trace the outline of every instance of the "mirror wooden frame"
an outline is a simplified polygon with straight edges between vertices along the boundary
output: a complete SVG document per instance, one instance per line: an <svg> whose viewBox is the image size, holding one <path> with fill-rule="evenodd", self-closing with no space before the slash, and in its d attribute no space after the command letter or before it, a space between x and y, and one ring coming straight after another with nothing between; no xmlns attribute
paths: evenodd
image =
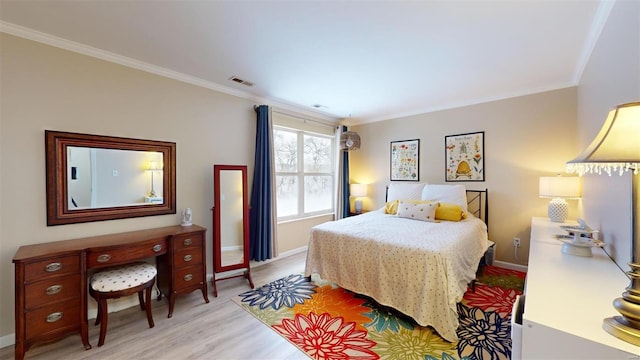
<svg viewBox="0 0 640 360"><path fill-rule="evenodd" d="M250 272L250 254L249 249L250 245L249 224L249 201L247 179L247 165L214 165L214 193L213 222L213 247L214 269L212 282L214 297L217 297L217 289L216 282L219 281L239 277L245 277L249 282L251 288L253 289L254 287ZM223 266L221 252L222 245L220 219L221 219L220 172L229 170L236 171L241 171L242 182L243 204L243 261L240 263ZM220 273L240 269L247 269L244 273L220 278L216 278L216 273Z"/></svg>
<svg viewBox="0 0 640 360"><path fill-rule="evenodd" d="M176 144L171 142L126 138L45 130L46 174L47 226L150 216L176 213ZM146 204L69 210L67 187L67 150L68 146L156 152L163 153L163 204Z"/></svg>

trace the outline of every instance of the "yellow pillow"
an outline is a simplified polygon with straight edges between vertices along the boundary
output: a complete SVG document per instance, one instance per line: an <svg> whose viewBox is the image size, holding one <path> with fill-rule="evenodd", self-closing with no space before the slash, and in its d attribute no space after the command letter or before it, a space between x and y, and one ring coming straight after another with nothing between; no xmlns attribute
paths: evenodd
<svg viewBox="0 0 640 360"><path fill-rule="evenodd" d="M396 215L397 213L398 206L399 200L395 200L386 203L384 213L387 214Z"/></svg>
<svg viewBox="0 0 640 360"><path fill-rule="evenodd" d="M459 221L463 219L466 219L467 215L465 211L463 210L461 206L455 204L447 203L443 203L441 202L436 210L435 217L438 220L455 221Z"/></svg>

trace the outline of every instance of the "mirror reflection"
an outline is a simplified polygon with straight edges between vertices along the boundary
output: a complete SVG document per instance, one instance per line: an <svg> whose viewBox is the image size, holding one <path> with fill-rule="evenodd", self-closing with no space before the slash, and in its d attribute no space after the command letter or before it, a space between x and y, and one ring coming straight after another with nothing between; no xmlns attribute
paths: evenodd
<svg viewBox="0 0 640 360"><path fill-rule="evenodd" d="M244 240L243 191L242 170L227 170L220 172L219 176L220 188L219 198L220 213L219 226L220 224L221 250L221 265L226 266L244 263Z"/></svg>
<svg viewBox="0 0 640 360"><path fill-rule="evenodd" d="M162 204L163 184L162 167L164 155L160 152L70 146L67 146L67 198L68 210L76 210L148 204Z"/></svg>

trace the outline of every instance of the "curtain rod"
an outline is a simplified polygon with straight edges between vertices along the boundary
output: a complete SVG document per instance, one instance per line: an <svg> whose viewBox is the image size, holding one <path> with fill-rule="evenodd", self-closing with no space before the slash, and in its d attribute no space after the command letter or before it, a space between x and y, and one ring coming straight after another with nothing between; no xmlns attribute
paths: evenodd
<svg viewBox="0 0 640 360"><path fill-rule="evenodd" d="M280 114L286 116L294 118L303 122L311 122L320 125L332 128L340 128L340 125L337 125L324 122L312 119L306 118L301 117L301 116L281 111L277 109L272 108L272 112L275 112ZM254 105L254 109L258 109L256 108L260 105Z"/></svg>

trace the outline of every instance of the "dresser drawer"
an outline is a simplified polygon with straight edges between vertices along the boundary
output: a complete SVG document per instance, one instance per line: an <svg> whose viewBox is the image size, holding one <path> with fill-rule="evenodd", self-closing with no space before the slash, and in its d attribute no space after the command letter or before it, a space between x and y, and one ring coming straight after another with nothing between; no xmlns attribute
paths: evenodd
<svg viewBox="0 0 640 360"><path fill-rule="evenodd" d="M26 313L26 322L28 325L26 329L26 338L28 339L66 328L70 328L79 327L81 322L80 315L80 301L76 299L71 301L61 302L42 307Z"/></svg>
<svg viewBox="0 0 640 360"><path fill-rule="evenodd" d="M28 282L56 275L75 274L80 272L80 259L79 255L69 255L71 256L59 257L54 257L49 259L36 262L25 265L25 281Z"/></svg>
<svg viewBox="0 0 640 360"><path fill-rule="evenodd" d="M179 250L191 247L196 247L201 249L203 241L204 241L202 233L195 233L193 234L186 234L176 235L174 241L174 247L176 251Z"/></svg>
<svg viewBox="0 0 640 360"><path fill-rule="evenodd" d="M188 248L176 252L174 255L174 263L176 268L180 268L185 266L189 266L202 264L202 248Z"/></svg>
<svg viewBox="0 0 640 360"><path fill-rule="evenodd" d="M51 278L29 284L25 288L25 308L28 310L47 303L55 302L67 299L78 299L80 296L80 274L71 275Z"/></svg>
<svg viewBox="0 0 640 360"><path fill-rule="evenodd" d="M174 283L174 287L175 291L179 291L183 289L196 287L198 289L203 282L203 272L201 264L196 266L191 266L176 270L176 275Z"/></svg>
<svg viewBox="0 0 640 360"><path fill-rule="evenodd" d="M125 247L120 247L112 249L106 248L99 250L92 250L87 253L87 263L89 268L94 268L115 265L156 256L167 253L167 243L166 239L156 239Z"/></svg>

